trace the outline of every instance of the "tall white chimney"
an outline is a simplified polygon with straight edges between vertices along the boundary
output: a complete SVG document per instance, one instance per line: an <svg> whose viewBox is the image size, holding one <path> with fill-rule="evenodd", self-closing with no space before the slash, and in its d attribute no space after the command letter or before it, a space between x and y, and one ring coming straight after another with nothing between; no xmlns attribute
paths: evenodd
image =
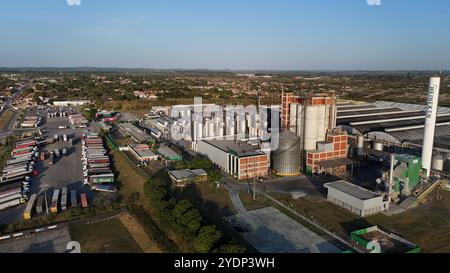
<svg viewBox="0 0 450 273"><path fill-rule="evenodd" d="M425 128L423 145L422 150L422 168L426 170L427 177L430 176L432 160L434 141L437 114L438 106L438 101L440 89L440 77L432 77L430 80L428 95L426 115L425 124Z"/></svg>

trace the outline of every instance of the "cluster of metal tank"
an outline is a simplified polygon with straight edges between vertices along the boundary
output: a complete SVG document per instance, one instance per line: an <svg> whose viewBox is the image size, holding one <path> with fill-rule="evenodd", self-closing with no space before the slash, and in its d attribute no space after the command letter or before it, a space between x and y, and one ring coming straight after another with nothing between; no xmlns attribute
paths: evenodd
<svg viewBox="0 0 450 273"><path fill-rule="evenodd" d="M432 169L437 171L450 172L450 154L442 155L438 155L440 154L433 156L432 163Z"/></svg>

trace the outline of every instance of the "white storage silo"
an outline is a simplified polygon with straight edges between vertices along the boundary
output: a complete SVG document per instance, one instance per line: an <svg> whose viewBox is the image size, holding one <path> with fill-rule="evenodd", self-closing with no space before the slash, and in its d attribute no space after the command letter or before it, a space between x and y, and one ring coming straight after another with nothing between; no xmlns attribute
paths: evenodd
<svg viewBox="0 0 450 273"><path fill-rule="evenodd" d="M384 147L383 143L381 142L376 141L375 143L374 141L373 148L374 150L379 151L383 151Z"/></svg>
<svg viewBox="0 0 450 273"><path fill-rule="evenodd" d="M215 126L213 121L210 121L208 125L208 137L213 138L215 137Z"/></svg>
<svg viewBox="0 0 450 273"><path fill-rule="evenodd" d="M443 171L444 169L444 160L443 156L439 155L437 155L433 157L432 164L432 169L438 171Z"/></svg>
<svg viewBox="0 0 450 273"><path fill-rule="evenodd" d="M327 116L326 114L327 110L327 106L325 105L321 105L316 107L318 108L317 123L316 127L317 129L317 141L324 141L326 138L327 128Z"/></svg>
<svg viewBox="0 0 450 273"><path fill-rule="evenodd" d="M319 108L316 106L307 106L305 112L305 116L304 137L305 137L304 144L304 150L314 150L316 149L317 137L317 130L318 118Z"/></svg>
<svg viewBox="0 0 450 273"><path fill-rule="evenodd" d="M296 125L297 125L297 120L299 119L298 110L298 105L300 104L295 103L291 103L290 106L290 118L289 116L290 122L290 128L286 128L288 129L292 132L296 134L298 129Z"/></svg>
<svg viewBox="0 0 450 273"><path fill-rule="evenodd" d="M364 137L360 135L357 136L356 145L356 156L363 156L364 154Z"/></svg>

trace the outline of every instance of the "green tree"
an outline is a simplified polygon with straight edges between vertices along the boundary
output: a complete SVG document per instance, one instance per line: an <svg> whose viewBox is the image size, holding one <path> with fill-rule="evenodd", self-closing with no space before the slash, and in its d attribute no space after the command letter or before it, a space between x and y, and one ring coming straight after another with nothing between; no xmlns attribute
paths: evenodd
<svg viewBox="0 0 450 273"><path fill-rule="evenodd" d="M213 252L220 253L246 253L247 251L247 250L244 246L240 245L235 241L233 241L222 245L217 249Z"/></svg>
<svg viewBox="0 0 450 273"><path fill-rule="evenodd" d="M211 170L213 166L211 161L209 159L202 157L197 157L193 159L191 163L191 168L198 169L203 169L207 171Z"/></svg>
<svg viewBox="0 0 450 273"><path fill-rule="evenodd" d="M188 167L185 162L181 161L177 161L175 164L175 168L178 170L182 170L188 168Z"/></svg>
<svg viewBox="0 0 450 273"><path fill-rule="evenodd" d="M200 229L200 230L197 237L194 240L194 246L195 250L201 253L210 253L213 249L217 242L221 239L222 235L222 233L221 232L217 230L216 226L205 226Z"/></svg>
<svg viewBox="0 0 450 273"><path fill-rule="evenodd" d="M220 181L221 177L221 175L220 171L209 171L208 174L208 181L212 183L214 183Z"/></svg>

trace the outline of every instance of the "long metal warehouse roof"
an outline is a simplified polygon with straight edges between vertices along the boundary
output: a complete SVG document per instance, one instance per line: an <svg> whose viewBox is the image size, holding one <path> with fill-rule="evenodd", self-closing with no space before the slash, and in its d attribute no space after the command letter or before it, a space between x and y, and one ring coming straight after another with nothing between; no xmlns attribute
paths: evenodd
<svg viewBox="0 0 450 273"><path fill-rule="evenodd" d="M388 107L384 108L380 108L360 109L338 109L337 111L337 115L338 117L343 116L355 116L367 114L374 114L381 113L398 111L402 111L401 109L392 107Z"/></svg>
<svg viewBox="0 0 450 273"><path fill-rule="evenodd" d="M387 129L396 129L405 127L418 126L424 125L425 121L425 118L421 118L417 119L412 119L396 121L382 122L368 124L358 125L351 125L351 127L358 131L358 132L362 134L366 134L370 132L379 131L384 131ZM450 122L450 116L442 116L437 118L437 124Z"/></svg>
<svg viewBox="0 0 450 273"><path fill-rule="evenodd" d="M418 128L420 129L405 130L390 132L373 132L369 133L369 136L379 139L394 141L401 143L406 142L419 141L419 142L423 140L424 132L424 128ZM450 125L446 125L444 126L437 126L435 132L435 137L441 137L450 136Z"/></svg>
<svg viewBox="0 0 450 273"><path fill-rule="evenodd" d="M418 118L419 116L419 118L425 115L425 113L421 111L398 111L400 112L393 113L387 112L389 113L381 113L376 115L364 116L358 116L356 115L352 117L344 118L339 118L339 115L337 121L338 125L348 125L353 122L375 121L378 120L389 119L402 118L411 117L411 119Z"/></svg>
<svg viewBox="0 0 450 273"><path fill-rule="evenodd" d="M364 110L376 108L378 107L372 104L367 104L355 105L347 104L345 105L337 105L338 111L349 110Z"/></svg>

